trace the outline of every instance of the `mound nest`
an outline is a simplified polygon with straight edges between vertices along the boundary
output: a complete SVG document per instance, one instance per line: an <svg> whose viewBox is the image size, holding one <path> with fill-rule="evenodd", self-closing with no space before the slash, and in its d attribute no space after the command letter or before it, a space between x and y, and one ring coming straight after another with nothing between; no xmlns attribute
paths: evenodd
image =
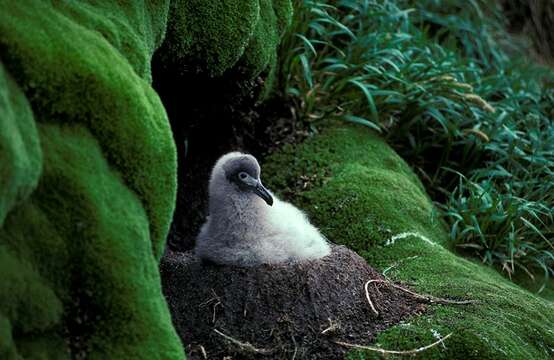
<svg viewBox="0 0 554 360"><path fill-rule="evenodd" d="M371 279L384 280L382 275L367 265L364 259L343 246L336 246L330 255L318 260L286 265L264 265L248 268L215 265L203 262L190 253L167 252L160 265L164 293L167 299L175 327L185 345L190 359L221 359L229 356L233 359L263 358L280 359L340 359L349 349L337 344L336 341L368 345L374 340L377 333L415 314L420 314L426 309L421 300L405 292L383 283L370 284L367 295L364 284ZM371 308L366 295L371 299L378 315Z"/></svg>

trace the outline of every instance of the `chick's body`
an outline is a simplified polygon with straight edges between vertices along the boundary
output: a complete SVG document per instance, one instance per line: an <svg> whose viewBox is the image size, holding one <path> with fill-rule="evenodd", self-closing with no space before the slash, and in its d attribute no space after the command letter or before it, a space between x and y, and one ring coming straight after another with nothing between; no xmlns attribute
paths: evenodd
<svg viewBox="0 0 554 360"><path fill-rule="evenodd" d="M320 258L330 253L330 247L326 240L314 226L310 224L306 215L291 204L278 199L261 185L259 165L254 157L239 153L230 153L219 159L214 168L210 182L209 215L197 238L195 251L199 257L220 264L250 266L265 263L271 264ZM264 189L253 190L256 185L245 186L240 178L246 173Z"/></svg>

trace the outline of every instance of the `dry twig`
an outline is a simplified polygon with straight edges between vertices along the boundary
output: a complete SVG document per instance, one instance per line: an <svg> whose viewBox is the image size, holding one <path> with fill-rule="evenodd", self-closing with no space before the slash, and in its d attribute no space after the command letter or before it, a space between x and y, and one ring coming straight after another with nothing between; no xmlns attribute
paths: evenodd
<svg viewBox="0 0 554 360"><path fill-rule="evenodd" d="M375 279L371 279L365 283L365 289L366 297L372 310L378 315L378 313L373 304L370 298L369 294L368 287L370 283L384 283L390 286L405 292L411 295L416 298L424 300L430 303L444 304L455 305L464 305L476 303L478 301L470 300L461 300L461 301L442 298L437 297L430 295L424 294L426 295L419 294L412 291L401 286L397 285L385 280Z"/></svg>
<svg viewBox="0 0 554 360"><path fill-rule="evenodd" d="M366 298L373 312L374 312L378 317L379 313L374 306L371 300L369 293L369 289L368 289L370 282L371 284L371 279L370 281L366 282L364 286Z"/></svg>
<svg viewBox="0 0 554 360"><path fill-rule="evenodd" d="M329 317L328 319L329 323L329 327L328 327L321 331L321 334L325 334L329 332L334 332L338 327L337 323L332 321Z"/></svg>
<svg viewBox="0 0 554 360"><path fill-rule="evenodd" d="M208 359L207 354L205 348L201 345L199 345L199 347L201 351L203 358L206 360Z"/></svg>
<svg viewBox="0 0 554 360"><path fill-rule="evenodd" d="M270 354L273 351L266 349L259 349L255 347L251 344L247 342L242 342L228 335L227 335L216 329L213 329L214 332L223 337L229 341L237 345L242 349L247 351L252 352L259 354L266 355Z"/></svg>
<svg viewBox="0 0 554 360"><path fill-rule="evenodd" d="M431 348L443 342L453 334L451 333L433 343L426 346L410 350L388 350L375 347L365 346L364 345L352 344L338 341L334 341L334 343L347 347L378 352L385 355L387 354L406 355L413 355L422 352Z"/></svg>
<svg viewBox="0 0 554 360"><path fill-rule="evenodd" d="M216 311L218 306L222 304L221 301L221 299L216 293L213 289L211 289L213 296L212 298L204 302L199 305L201 307L207 306L211 303L215 301L216 301L212 308L213 312L212 321L213 324L215 324L216 318Z"/></svg>

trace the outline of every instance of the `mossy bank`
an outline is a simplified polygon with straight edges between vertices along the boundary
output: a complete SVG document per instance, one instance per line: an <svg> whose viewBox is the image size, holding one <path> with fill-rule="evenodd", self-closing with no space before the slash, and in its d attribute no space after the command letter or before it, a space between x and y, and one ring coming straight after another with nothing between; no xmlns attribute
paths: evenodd
<svg viewBox="0 0 554 360"><path fill-rule="evenodd" d="M177 184L177 152L168 117L157 92L152 89L152 59L157 49L164 68L187 69L217 77L231 69L239 69L240 81L250 81L263 72L270 74L275 63L277 44L292 14L291 0L199 1L25 1L0 1L0 28L0 358L52 358L183 359L182 346L172 326L166 304L161 293L158 265L175 208Z"/></svg>
<svg viewBox="0 0 554 360"><path fill-rule="evenodd" d="M0 340L0 358L38 357L180 359L184 357L182 346L172 327L166 304L161 294L158 266L175 207L177 184L177 153L168 117L158 95L151 86L153 80L152 59L157 49L164 68L189 69L217 77L230 69L239 69L242 81L250 81L263 72L270 74L275 63L277 43L292 14L291 0L247 0L239 2L173 1L53 1L37 2L24 0L19 2L0 1L0 114Z"/></svg>
<svg viewBox="0 0 554 360"><path fill-rule="evenodd" d="M550 359L554 354L554 307L553 303L518 287L492 269L467 260L453 253L446 246L447 235L419 181L399 156L395 154L383 140L362 127L333 125L302 145L288 147L268 158L262 175L269 188L276 190L307 211L313 221L331 241L352 247L373 266L385 272L390 279L408 284L417 291L441 297L470 299L478 302L471 305L434 305L428 314L391 328L378 336L376 344L384 349L397 350L409 350L427 345L450 333L451 337L442 345L436 346L422 353L423 358L452 359ZM352 352L350 358L355 359L381 357L376 353Z"/></svg>
<svg viewBox="0 0 554 360"><path fill-rule="evenodd" d="M175 73L190 71L193 68L210 76L217 77L231 70L239 71L245 79L253 78L265 70L269 73L274 72L277 48L281 36L292 18L292 2L288 0L226 0L220 1L186 0L176 0L171 2L167 37L158 54L166 66L170 66Z"/></svg>
<svg viewBox="0 0 554 360"><path fill-rule="evenodd" d="M161 293L157 264L163 249L175 202L176 153L166 113L151 85L150 61L165 32L169 3L88 1L84 2L1 1L0 28L0 244L0 359L55 358L182 359L182 346L172 327L169 314Z"/></svg>

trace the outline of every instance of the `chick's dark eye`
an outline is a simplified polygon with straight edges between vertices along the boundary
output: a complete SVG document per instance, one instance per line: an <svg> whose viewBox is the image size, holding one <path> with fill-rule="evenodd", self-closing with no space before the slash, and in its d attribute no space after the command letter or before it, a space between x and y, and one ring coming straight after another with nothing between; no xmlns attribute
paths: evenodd
<svg viewBox="0 0 554 360"><path fill-rule="evenodd" d="M238 175L241 180L245 180L248 176L245 172L240 172Z"/></svg>

